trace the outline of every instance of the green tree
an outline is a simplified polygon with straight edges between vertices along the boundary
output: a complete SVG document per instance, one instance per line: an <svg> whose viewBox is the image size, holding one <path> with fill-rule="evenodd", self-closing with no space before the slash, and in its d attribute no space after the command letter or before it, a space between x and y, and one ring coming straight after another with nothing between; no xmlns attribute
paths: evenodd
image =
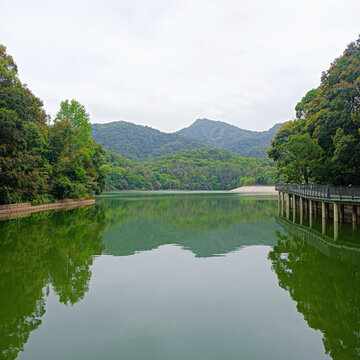
<svg viewBox="0 0 360 360"><path fill-rule="evenodd" d="M318 89L313 89L307 92L306 94L296 106L295 108L296 114L297 119L302 119L306 118L306 117L308 110L309 105L313 99L314 100L317 97L319 93L319 89L317 88Z"/></svg>
<svg viewBox="0 0 360 360"><path fill-rule="evenodd" d="M6 48L0 44L0 204L32 200L38 194L46 191L46 182L48 175L48 166L46 158L47 144L47 128L46 124L47 118L41 100L34 96L30 90L19 80L17 67L12 57L6 53Z"/></svg>
<svg viewBox="0 0 360 360"><path fill-rule="evenodd" d="M315 166L316 168L316 161L321 157L322 150L318 144L307 134L301 135L291 135L288 141L281 145L278 149L279 156L277 164L279 169L282 173L286 182L304 183L308 184L310 179L312 181L312 173Z"/></svg>
<svg viewBox="0 0 360 360"><path fill-rule="evenodd" d="M49 142L50 146L49 159L53 169L52 176L51 192L54 197L61 199L65 198L88 197L94 193L99 194L103 189L105 185L105 179L106 173L102 166L104 162L104 151L100 145L94 142L90 136L91 128L89 115L86 112L84 106L74 100L70 102L67 100L60 104L60 110L49 133Z"/></svg>
<svg viewBox="0 0 360 360"><path fill-rule="evenodd" d="M92 128L90 122L90 115L86 111L85 107L74 99L70 100L72 101L66 100L60 103L60 110L56 116L56 121L69 121L71 124L74 131L76 142L77 147L84 147L88 145L91 141L90 137Z"/></svg>

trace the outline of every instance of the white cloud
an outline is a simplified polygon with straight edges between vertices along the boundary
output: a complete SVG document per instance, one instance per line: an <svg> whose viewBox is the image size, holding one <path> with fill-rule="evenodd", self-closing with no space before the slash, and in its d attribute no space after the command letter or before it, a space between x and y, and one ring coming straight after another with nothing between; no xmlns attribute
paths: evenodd
<svg viewBox="0 0 360 360"><path fill-rule="evenodd" d="M295 104L309 89L318 85L321 71L326 70L335 57L340 56L347 43L355 39L360 31L358 24L360 5L359 0L306 0L298 1L278 0L268 1L194 0L172 1L168 0L88 1L64 1L59 2L18 0L10 2L0 0L1 21L0 26L1 41L18 64L21 79L44 101L47 111L54 116L61 100L72 97L83 103L91 114L92 122L105 122L117 120L127 120L152 126L169 132L187 126L197 118L204 117L226 121L247 129L260 130L293 117Z"/></svg>

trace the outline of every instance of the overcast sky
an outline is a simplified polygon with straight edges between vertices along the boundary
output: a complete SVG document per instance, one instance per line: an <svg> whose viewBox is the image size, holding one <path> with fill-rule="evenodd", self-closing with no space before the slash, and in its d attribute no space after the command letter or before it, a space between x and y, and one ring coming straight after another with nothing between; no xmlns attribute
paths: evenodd
<svg viewBox="0 0 360 360"><path fill-rule="evenodd" d="M294 118L294 106L308 90L319 85L321 72L327 69L332 61L341 54L348 43L356 39L360 31L360 0L352 0L134 0L70 1L0 0L0 41L14 58L19 68L20 79L43 101L47 112L54 116L61 100L74 98L82 103L90 113L92 123L102 123L119 120L125 120L154 127L164 131L175 131L190 124L197 118L220 120L251 130L266 130L274 124Z"/></svg>

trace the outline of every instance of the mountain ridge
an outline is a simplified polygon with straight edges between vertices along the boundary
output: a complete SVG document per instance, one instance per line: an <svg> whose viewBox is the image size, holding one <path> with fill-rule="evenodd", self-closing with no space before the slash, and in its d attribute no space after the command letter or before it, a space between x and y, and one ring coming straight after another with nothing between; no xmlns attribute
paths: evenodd
<svg viewBox="0 0 360 360"><path fill-rule="evenodd" d="M282 124L276 124L267 131L254 131L242 129L234 125L221 121L212 120L204 118L202 119L196 119L193 124L176 132L168 133L153 128L149 126L139 125L125 121L118 121L102 124L92 124L92 137L106 149L119 154L135 161L146 161L166 155L175 153L181 150L215 147L222 150L226 150L235 155L250 157L263 158L267 157L266 151L270 145L270 141Z"/></svg>

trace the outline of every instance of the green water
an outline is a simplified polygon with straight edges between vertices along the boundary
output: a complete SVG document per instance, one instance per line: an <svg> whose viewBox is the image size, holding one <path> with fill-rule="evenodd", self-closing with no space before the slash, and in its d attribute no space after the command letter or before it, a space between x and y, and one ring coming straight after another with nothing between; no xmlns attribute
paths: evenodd
<svg viewBox="0 0 360 360"><path fill-rule="evenodd" d="M316 227L312 230L277 217L277 201L273 198L253 198L227 193L123 193L100 196L95 206L73 210L38 213L28 217L0 222L0 359L205 359L360 359L360 251L356 240L360 235L344 225L340 230L346 237L346 242L329 240L317 232Z"/></svg>

